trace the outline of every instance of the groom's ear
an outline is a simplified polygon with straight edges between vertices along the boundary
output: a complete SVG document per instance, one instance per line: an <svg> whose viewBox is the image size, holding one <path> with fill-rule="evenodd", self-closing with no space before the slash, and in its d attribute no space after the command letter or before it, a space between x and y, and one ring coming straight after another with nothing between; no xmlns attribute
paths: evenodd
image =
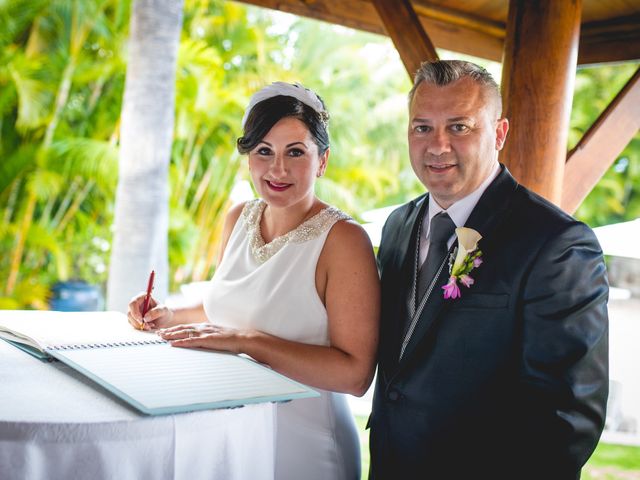
<svg viewBox="0 0 640 480"><path fill-rule="evenodd" d="M509 128L509 124L508 119L502 118L497 120L496 125L496 142L495 147L497 151L501 151L504 146Z"/></svg>

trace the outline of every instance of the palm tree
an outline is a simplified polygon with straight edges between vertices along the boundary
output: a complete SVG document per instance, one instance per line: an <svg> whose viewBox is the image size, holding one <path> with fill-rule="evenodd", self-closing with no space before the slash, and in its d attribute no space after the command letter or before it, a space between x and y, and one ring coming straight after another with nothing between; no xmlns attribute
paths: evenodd
<svg viewBox="0 0 640 480"><path fill-rule="evenodd" d="M75 267L70 260L72 256L63 246L71 231L84 230L79 224L96 223L100 219L92 212L104 212L104 193L112 189L108 158L113 156L114 146L105 140L113 131L96 134L95 117L97 98L103 98L111 104L110 95L100 95L115 62L103 59L98 75L87 74L87 66L94 64L99 57L97 49L86 48L87 44L107 46L119 29L117 18L122 2L86 2L82 0L27 1L9 0L0 6L0 94L0 125L2 129L0 151L3 161L0 167L0 210L3 220L0 230L0 275L5 281L0 283L0 307L15 308L32 306L45 309L49 278L65 279ZM79 139L83 135L95 137Z"/></svg>
<svg viewBox="0 0 640 480"><path fill-rule="evenodd" d="M168 291L168 170L173 131L174 111L175 68L182 21L183 0L135 0L132 10L129 46L129 56L121 122L119 173L115 211L115 227L107 290L107 309L125 311L130 298L145 287L147 277L152 268L156 271L156 298L164 299Z"/></svg>

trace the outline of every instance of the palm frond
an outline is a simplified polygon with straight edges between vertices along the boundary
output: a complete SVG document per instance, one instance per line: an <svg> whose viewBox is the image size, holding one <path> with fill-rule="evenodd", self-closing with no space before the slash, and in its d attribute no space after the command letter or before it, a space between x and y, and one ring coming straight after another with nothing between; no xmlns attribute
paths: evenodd
<svg viewBox="0 0 640 480"><path fill-rule="evenodd" d="M189 38L185 38L181 40L178 53L177 68L188 69L198 68L206 70L220 68L222 64L222 60L217 50L202 40Z"/></svg>
<svg viewBox="0 0 640 480"><path fill-rule="evenodd" d="M17 39L29 26L47 4L49 0L5 0L0 3L0 50L12 43L15 43Z"/></svg>
<svg viewBox="0 0 640 480"><path fill-rule="evenodd" d="M87 138L66 138L52 142L50 150L50 156L49 161L51 165L61 167L71 176L81 175L85 178L92 178L102 187L111 191L115 186L117 178L118 164L118 147L107 141Z"/></svg>
<svg viewBox="0 0 640 480"><path fill-rule="evenodd" d="M48 308L48 300L50 296L50 291L48 287L40 282L36 279L28 278L18 282L11 298L0 298L0 305L6 302L8 304L17 304L22 308L29 307L39 309L44 309Z"/></svg>
<svg viewBox="0 0 640 480"><path fill-rule="evenodd" d="M6 114L13 109L16 103L17 99L17 93L15 87L12 83L3 85L0 80L0 86L3 86L0 90L0 118Z"/></svg>
<svg viewBox="0 0 640 480"><path fill-rule="evenodd" d="M353 215L360 210L358 200L349 186L326 177L319 180L316 184L316 193L318 197L334 205L348 213Z"/></svg>
<svg viewBox="0 0 640 480"><path fill-rule="evenodd" d="M48 229L36 224L32 224L26 239L26 246L31 251L40 251L42 256L48 252L51 254L55 263L58 279L65 280L69 277L70 260L68 255L60 242L56 236L51 233Z"/></svg>
<svg viewBox="0 0 640 480"><path fill-rule="evenodd" d="M46 200L59 194L64 185L64 178L60 173L49 170L37 169L28 176L27 185L28 190L34 193L37 199L42 200Z"/></svg>
<svg viewBox="0 0 640 480"><path fill-rule="evenodd" d="M49 109L52 99L51 93L47 84L33 77L39 66L39 59L32 59L28 61L23 57L14 59L8 68L18 96L18 117L16 123L16 127L19 131L23 132L40 127L46 123L49 115Z"/></svg>
<svg viewBox="0 0 640 480"><path fill-rule="evenodd" d="M36 162L35 158L37 149L35 145L31 144L23 144L9 156L0 163L0 199L5 193L13 182L18 178L22 177L31 169L35 166Z"/></svg>

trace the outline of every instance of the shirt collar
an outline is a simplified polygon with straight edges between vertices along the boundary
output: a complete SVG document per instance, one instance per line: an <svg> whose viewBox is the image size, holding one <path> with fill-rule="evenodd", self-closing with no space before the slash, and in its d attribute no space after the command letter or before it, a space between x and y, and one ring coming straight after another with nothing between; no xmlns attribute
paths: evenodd
<svg viewBox="0 0 640 480"><path fill-rule="evenodd" d="M429 195L428 215L424 217L423 229L426 238L428 238L431 219L437 214L443 211L446 211L457 227L464 226L471 213L482 195L499 173L500 169L500 164L496 161L490 173L478 188L463 198L457 201L445 210L439 205L431 195Z"/></svg>

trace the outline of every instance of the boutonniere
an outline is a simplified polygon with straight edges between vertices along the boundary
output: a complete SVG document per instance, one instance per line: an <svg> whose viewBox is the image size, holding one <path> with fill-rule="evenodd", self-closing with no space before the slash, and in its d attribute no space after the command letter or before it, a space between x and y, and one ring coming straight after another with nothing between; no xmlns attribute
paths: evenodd
<svg viewBox="0 0 640 480"><path fill-rule="evenodd" d="M447 284L442 287L445 299L455 299L461 297L461 292L458 286L458 282L468 288L474 283L474 279L468 274L475 268L482 264L482 253L477 247L478 242L482 237L476 230L464 227L459 227L455 229L458 240L458 246L451 255L449 262L449 280Z"/></svg>

